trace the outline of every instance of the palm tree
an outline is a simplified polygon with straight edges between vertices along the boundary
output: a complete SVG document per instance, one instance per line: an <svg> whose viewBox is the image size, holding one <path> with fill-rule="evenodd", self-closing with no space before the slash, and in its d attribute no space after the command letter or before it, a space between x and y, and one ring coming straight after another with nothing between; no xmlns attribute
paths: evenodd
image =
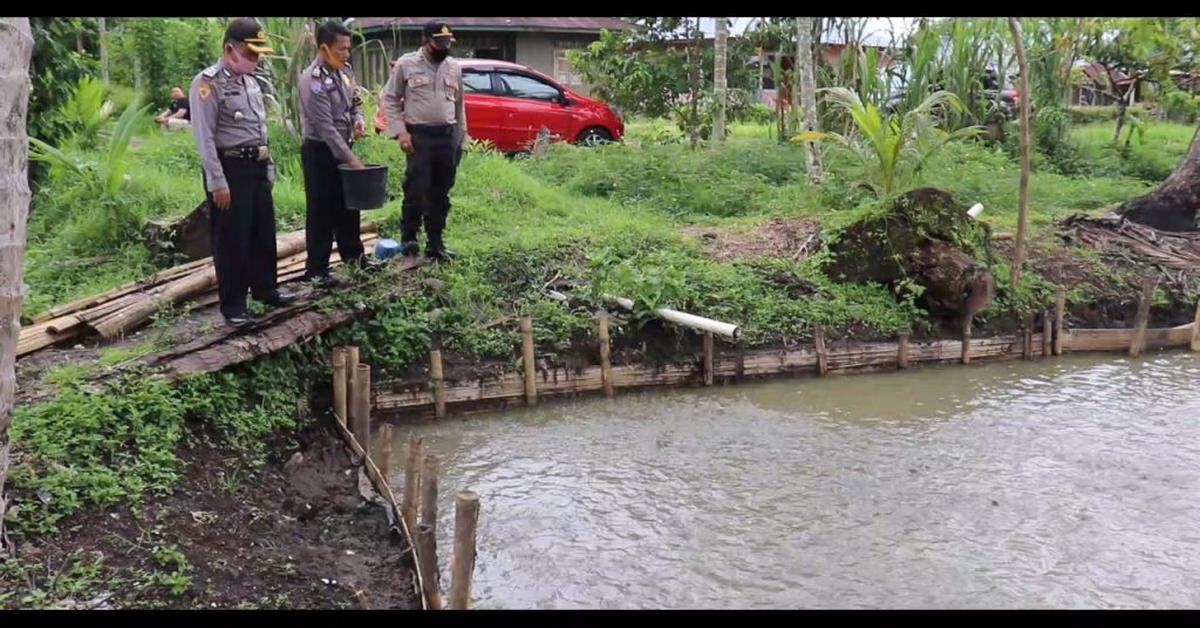
<svg viewBox="0 0 1200 628"><path fill-rule="evenodd" d="M22 303L22 273L30 192L27 179L27 149L26 118L30 88L29 67L34 44L28 18L1 18L0 23L0 556L8 555L10 548L4 527L7 502L4 487L10 461L10 444L8 435L15 395L15 352L20 329L20 314Z"/></svg>
<svg viewBox="0 0 1200 628"><path fill-rule="evenodd" d="M727 80L726 76L727 54L728 18L722 17L717 17L714 47L714 79L716 107L714 115L712 138L714 144L719 144L723 141L725 136L727 91Z"/></svg>
<svg viewBox="0 0 1200 628"><path fill-rule="evenodd" d="M946 91L939 91L931 94L915 108L901 115L881 112L874 104L862 102L857 93L841 86L818 90L825 93L827 104L842 110L852 119L853 131L849 136L832 132L805 131L793 137L792 141L804 142L831 139L847 147L857 156L864 171L863 184L871 188L880 199L889 196L901 186L912 182L930 158L947 142L977 135L981 132L980 126L966 127L949 133L937 127L938 113L962 112L963 105L956 95Z"/></svg>

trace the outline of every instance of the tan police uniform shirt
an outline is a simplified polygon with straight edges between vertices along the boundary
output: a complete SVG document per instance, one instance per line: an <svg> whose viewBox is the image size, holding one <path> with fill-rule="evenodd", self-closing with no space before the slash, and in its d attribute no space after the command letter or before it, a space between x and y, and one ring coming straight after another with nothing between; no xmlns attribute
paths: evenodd
<svg viewBox="0 0 1200 628"><path fill-rule="evenodd" d="M252 75L237 76L226 68L223 60L197 74L190 84L189 103L192 107L192 129L206 177L207 190L211 192L228 186L219 158L221 150L244 146L268 146L268 136L266 110L261 89ZM268 177L273 182L275 178L274 165L272 161L268 166Z"/></svg>
<svg viewBox="0 0 1200 628"><path fill-rule="evenodd" d="M387 134L392 137L403 137L409 135L405 125L455 125L454 136L456 144L464 148L468 140L466 132L467 125L462 84L462 70L457 61L449 56L440 63L433 63L422 49L400 56L383 91L383 105L387 121Z"/></svg>
<svg viewBox="0 0 1200 628"><path fill-rule="evenodd" d="M298 86L303 139L322 141L329 147L338 163L349 163L353 157L349 141L352 135L355 122L365 122L356 93L357 85L353 77L353 71L349 63L339 70L328 69L319 56L300 73Z"/></svg>

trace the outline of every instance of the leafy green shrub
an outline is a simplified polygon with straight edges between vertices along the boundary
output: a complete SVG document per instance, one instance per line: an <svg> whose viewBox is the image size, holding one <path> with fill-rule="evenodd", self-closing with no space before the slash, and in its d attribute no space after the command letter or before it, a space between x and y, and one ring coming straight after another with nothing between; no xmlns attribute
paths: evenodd
<svg viewBox="0 0 1200 628"><path fill-rule="evenodd" d="M1195 123L1200 111L1200 97L1182 90L1174 89L1166 92L1162 97L1160 102L1169 120L1190 125Z"/></svg>
<svg viewBox="0 0 1200 628"><path fill-rule="evenodd" d="M1062 108L1055 106L1048 106L1038 110L1033 120L1031 138L1033 146L1046 158L1046 164L1052 171L1065 175L1079 174L1083 168L1081 152L1070 137L1070 116Z"/></svg>
<svg viewBox="0 0 1200 628"><path fill-rule="evenodd" d="M1085 124L1104 121L1116 120L1118 113L1116 106L1112 105L1105 105L1101 106L1071 106L1066 108L1072 123L1079 124ZM1134 105L1127 108L1127 113L1147 118L1148 111L1144 105Z"/></svg>

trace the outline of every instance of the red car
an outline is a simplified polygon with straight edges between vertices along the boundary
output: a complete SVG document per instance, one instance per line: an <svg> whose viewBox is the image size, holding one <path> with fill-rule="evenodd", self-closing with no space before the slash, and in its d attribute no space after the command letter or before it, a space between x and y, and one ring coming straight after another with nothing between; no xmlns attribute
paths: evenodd
<svg viewBox="0 0 1200 628"><path fill-rule="evenodd" d="M547 127L553 139L570 141L586 145L619 140L625 131L622 121L604 102L582 96L533 69L515 63L486 59L458 59L462 68L469 136L473 139L490 141L498 151L509 153L528 151L542 126ZM387 124L381 106L375 118L376 133L382 133Z"/></svg>

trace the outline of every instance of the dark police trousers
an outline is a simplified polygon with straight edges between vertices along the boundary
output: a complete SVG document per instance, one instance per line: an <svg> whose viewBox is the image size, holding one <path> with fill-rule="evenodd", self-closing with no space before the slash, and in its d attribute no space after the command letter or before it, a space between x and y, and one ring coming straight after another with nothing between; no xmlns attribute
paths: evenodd
<svg viewBox="0 0 1200 628"><path fill-rule="evenodd" d="M210 222L213 257L217 278L221 313L227 317L246 315L247 288L259 300L270 299L276 292L276 236L273 200L267 173L268 163L250 159L232 158L221 155L220 160L230 193L230 206L224 210L216 208L211 192L206 193L210 208Z"/></svg>
<svg viewBox="0 0 1200 628"><path fill-rule="evenodd" d="M305 277L312 278L328 274L332 245L336 237L340 259L345 263L363 260L364 249L360 239L360 213L346 210L341 178L337 161L326 143L315 140L305 140L301 148L301 154L306 196L306 242L307 256Z"/></svg>
<svg viewBox="0 0 1200 628"><path fill-rule="evenodd" d="M402 241L415 241L423 220L428 240L428 251L443 248L442 234L450 208L449 192L453 186L460 153L453 136L453 127L449 125L433 126L409 125L414 152L407 156L407 161L401 227Z"/></svg>

